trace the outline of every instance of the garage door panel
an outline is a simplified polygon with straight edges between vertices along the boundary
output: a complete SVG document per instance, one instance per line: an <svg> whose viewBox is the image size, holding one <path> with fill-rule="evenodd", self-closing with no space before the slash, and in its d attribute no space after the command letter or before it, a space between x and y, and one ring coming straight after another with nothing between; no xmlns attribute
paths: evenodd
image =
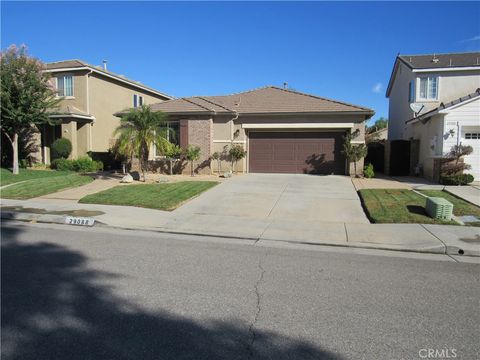
<svg viewBox="0 0 480 360"><path fill-rule="evenodd" d="M345 160L341 153L342 133L332 132L300 132L296 133L286 132L253 132L249 134L249 172L297 173L322 174L344 174Z"/></svg>
<svg viewBox="0 0 480 360"><path fill-rule="evenodd" d="M273 147L273 160L284 161L295 161L295 143L286 141L281 141L279 142L274 144Z"/></svg>

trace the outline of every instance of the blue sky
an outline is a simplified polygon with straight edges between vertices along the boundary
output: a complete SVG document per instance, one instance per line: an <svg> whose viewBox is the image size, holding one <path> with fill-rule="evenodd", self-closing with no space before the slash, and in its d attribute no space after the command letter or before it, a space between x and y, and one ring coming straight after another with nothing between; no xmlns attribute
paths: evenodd
<svg viewBox="0 0 480 360"><path fill-rule="evenodd" d="M78 58L97 65L107 58L109 70L126 76L174 96L215 95L226 94L268 85L282 85L286 80L293 89L371 107L377 112L375 118L388 115L388 103L385 97L385 90L396 54L412 54L473 51L480 50L480 2L435 2L422 3L396 2L134 2L2 2L1 27L1 45L3 49L11 44L27 44L30 54L46 62Z"/></svg>

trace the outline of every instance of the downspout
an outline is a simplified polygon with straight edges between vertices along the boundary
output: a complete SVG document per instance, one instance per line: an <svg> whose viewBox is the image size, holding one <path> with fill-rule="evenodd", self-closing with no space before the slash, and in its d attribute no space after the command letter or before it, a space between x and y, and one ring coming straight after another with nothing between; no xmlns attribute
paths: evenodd
<svg viewBox="0 0 480 360"><path fill-rule="evenodd" d="M457 121L457 146L460 145L460 128L459 121Z"/></svg>

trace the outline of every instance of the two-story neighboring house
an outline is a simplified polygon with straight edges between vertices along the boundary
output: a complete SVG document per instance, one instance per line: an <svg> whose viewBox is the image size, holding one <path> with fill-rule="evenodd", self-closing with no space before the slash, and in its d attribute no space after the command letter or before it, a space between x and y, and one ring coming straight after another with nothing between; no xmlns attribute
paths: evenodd
<svg viewBox="0 0 480 360"><path fill-rule="evenodd" d="M50 146L54 140L61 137L70 139L72 146L71 159L91 153L100 155L107 152L113 143L113 133L120 123L120 119L113 114L125 109L172 99L172 97L142 84L106 70L106 62L102 67L93 66L80 60L67 60L46 64L46 71L52 74L52 85L57 89L57 95L61 100L58 108L51 117L60 123L55 126L46 126L41 129L41 153L37 156L43 163L50 164Z"/></svg>
<svg viewBox="0 0 480 360"><path fill-rule="evenodd" d="M417 153L411 154L414 158L412 164L421 170L425 177L433 179L438 171L437 159L448 153L453 145L458 144L470 145L475 149L473 153L465 158L465 162L469 163L472 167L470 171L476 180L480 179L480 52L465 53L437 54L425 55L400 55L396 58L386 94L389 99L389 121L388 136L389 140L418 140Z"/></svg>

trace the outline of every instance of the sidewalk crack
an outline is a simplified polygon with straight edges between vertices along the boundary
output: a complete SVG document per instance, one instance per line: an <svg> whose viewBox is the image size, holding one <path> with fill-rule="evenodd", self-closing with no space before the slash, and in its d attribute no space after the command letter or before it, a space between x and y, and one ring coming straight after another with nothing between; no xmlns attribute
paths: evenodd
<svg viewBox="0 0 480 360"><path fill-rule="evenodd" d="M254 291L256 298L255 314L254 315L253 320L250 324L248 330L249 335L248 354L248 359L252 359L254 355L254 344L256 339L256 335L255 326L262 310L261 305L261 298L262 296L259 289L264 277L265 271L264 266L263 268L262 261L268 256L268 251L265 251L264 255L260 257L258 264L258 268L260 271L259 277L257 279L254 285Z"/></svg>

